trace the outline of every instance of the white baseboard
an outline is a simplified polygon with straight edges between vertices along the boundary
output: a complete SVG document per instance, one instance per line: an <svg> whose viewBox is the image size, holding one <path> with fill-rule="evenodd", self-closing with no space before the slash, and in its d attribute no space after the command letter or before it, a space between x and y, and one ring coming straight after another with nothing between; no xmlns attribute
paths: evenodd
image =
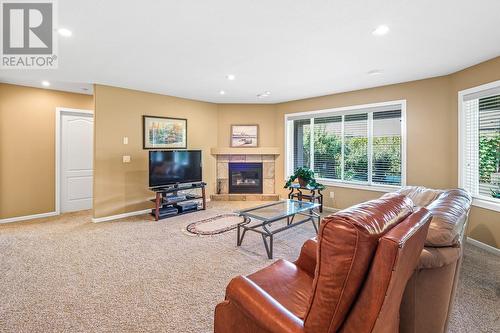
<svg viewBox="0 0 500 333"><path fill-rule="evenodd" d="M151 209L147 209L145 210L137 211L120 214L96 218L92 218L92 222L96 223L110 221L118 219L130 217L144 214L152 212L151 211Z"/></svg>
<svg viewBox="0 0 500 333"><path fill-rule="evenodd" d="M323 210L329 212L334 212L332 213L340 211L340 209L331 207L323 206Z"/></svg>
<svg viewBox="0 0 500 333"><path fill-rule="evenodd" d="M499 255L500 255L500 249L497 248L481 242L469 237L468 236L466 241L470 244L480 248L494 254Z"/></svg>
<svg viewBox="0 0 500 333"><path fill-rule="evenodd" d="M47 213L43 213L31 215L15 217L10 218L0 219L0 223L9 223L23 221L35 219L48 217L60 215L56 212L49 212Z"/></svg>

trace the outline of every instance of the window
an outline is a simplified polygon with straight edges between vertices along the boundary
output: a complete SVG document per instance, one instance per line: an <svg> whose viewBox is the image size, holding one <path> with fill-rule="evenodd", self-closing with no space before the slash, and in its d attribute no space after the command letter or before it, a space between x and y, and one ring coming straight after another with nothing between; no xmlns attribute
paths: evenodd
<svg viewBox="0 0 500 333"><path fill-rule="evenodd" d="M309 118L304 120L298 120L294 122L294 141L296 144L294 147L294 163L297 167L301 166L306 167L310 167L310 122Z"/></svg>
<svg viewBox="0 0 500 333"><path fill-rule="evenodd" d="M285 116L287 131L287 163L286 170L289 175L299 167L308 167L314 170L317 178L326 182L331 181L340 186L344 184L368 186L399 186L404 185L404 165L403 161L404 151L403 133L404 129L404 101L400 101L345 108L316 111L297 114L290 114Z"/></svg>
<svg viewBox="0 0 500 333"><path fill-rule="evenodd" d="M460 170L460 186L468 190L475 198L489 202L486 208L496 207L500 210L500 81L479 87L466 90L459 93L460 113L460 141L461 145Z"/></svg>

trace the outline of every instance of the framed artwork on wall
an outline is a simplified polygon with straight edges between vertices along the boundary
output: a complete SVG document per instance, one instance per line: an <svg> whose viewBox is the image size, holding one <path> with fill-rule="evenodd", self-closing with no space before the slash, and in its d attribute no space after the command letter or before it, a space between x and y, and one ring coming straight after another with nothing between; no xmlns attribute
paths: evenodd
<svg viewBox="0 0 500 333"><path fill-rule="evenodd" d="M258 147L258 135L259 129L258 125L231 125L231 147Z"/></svg>
<svg viewBox="0 0 500 333"><path fill-rule="evenodd" d="M187 149L187 119L152 116L143 115L143 149Z"/></svg>

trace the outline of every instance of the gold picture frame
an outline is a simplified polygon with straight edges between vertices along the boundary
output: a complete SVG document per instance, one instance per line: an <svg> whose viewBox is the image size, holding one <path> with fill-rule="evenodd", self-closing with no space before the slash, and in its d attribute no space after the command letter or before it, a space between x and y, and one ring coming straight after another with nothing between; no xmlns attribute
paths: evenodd
<svg viewBox="0 0 500 333"><path fill-rule="evenodd" d="M251 124L249 125L231 125L231 131L230 146L237 148L254 148L259 146L259 125L255 124Z"/></svg>
<svg viewBox="0 0 500 333"><path fill-rule="evenodd" d="M181 118L162 117L143 115L143 149L187 149L187 119Z"/></svg>

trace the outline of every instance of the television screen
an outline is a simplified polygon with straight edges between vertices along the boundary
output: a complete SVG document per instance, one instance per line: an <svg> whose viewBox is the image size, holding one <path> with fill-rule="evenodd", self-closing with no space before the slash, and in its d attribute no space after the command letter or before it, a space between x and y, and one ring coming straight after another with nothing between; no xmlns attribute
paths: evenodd
<svg viewBox="0 0 500 333"><path fill-rule="evenodd" d="M187 150L185 151L149 151L149 187L155 187L179 183L202 182L201 150Z"/></svg>

